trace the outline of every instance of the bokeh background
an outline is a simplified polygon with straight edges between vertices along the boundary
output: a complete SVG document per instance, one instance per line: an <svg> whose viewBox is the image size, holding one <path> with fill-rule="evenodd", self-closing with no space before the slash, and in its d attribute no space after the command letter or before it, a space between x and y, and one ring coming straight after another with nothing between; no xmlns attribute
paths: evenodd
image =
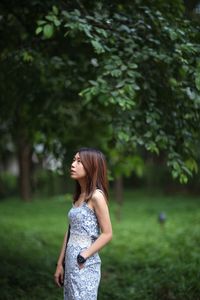
<svg viewBox="0 0 200 300"><path fill-rule="evenodd" d="M101 251L102 265L102 275L98 300L200 300L200 181L199 177L200 117L200 1L175 0L97 1L10 0L1 0L0 5L0 201L0 299L5 300L47 299L51 300L62 299L64 291L56 287L53 278L55 266L68 225L67 213L71 207L74 183L69 176L69 169L73 156L80 147L96 147L105 154L108 164L110 189L109 205L114 234L112 242Z"/></svg>

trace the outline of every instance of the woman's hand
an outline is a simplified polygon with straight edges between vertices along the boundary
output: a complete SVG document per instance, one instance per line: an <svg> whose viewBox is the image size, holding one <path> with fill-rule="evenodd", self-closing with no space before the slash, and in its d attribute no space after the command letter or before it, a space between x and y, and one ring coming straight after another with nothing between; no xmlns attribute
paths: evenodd
<svg viewBox="0 0 200 300"><path fill-rule="evenodd" d="M83 258L87 259L87 254L86 256L87 251L88 250L81 252L80 254ZM80 263L77 261L79 268L80 269L84 268L85 263Z"/></svg>
<svg viewBox="0 0 200 300"><path fill-rule="evenodd" d="M63 285L64 279L64 269L62 264L58 264L60 265L57 265L56 271L54 275L54 280L56 284L60 287L64 286Z"/></svg>
<svg viewBox="0 0 200 300"><path fill-rule="evenodd" d="M79 269L83 269L84 268L84 264L79 264L78 262Z"/></svg>

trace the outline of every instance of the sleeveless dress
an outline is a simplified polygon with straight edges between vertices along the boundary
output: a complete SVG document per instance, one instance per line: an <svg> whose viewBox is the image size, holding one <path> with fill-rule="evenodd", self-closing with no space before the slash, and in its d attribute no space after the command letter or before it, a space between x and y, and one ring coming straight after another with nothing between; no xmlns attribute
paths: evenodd
<svg viewBox="0 0 200 300"><path fill-rule="evenodd" d="M101 274L101 260L98 253L96 253L88 258L85 263L83 268L80 270L77 261L77 255L85 249L86 249L97 239L100 234L100 228L95 212L88 206L86 202L84 202L79 206L77 207L73 205L68 214L70 226L70 237L66 248L65 257L64 291L64 300L96 300Z"/></svg>

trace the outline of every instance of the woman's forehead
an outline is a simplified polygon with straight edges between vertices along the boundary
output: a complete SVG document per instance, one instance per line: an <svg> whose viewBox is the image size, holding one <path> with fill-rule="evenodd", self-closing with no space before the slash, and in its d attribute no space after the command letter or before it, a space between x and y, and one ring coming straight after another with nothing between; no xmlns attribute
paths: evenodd
<svg viewBox="0 0 200 300"><path fill-rule="evenodd" d="M80 156L78 152L77 152L74 157L77 159L78 158L80 158Z"/></svg>

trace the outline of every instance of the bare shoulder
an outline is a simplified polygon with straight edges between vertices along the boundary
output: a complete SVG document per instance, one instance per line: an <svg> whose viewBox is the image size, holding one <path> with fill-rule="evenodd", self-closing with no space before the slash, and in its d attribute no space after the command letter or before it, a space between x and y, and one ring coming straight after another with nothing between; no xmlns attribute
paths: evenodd
<svg viewBox="0 0 200 300"><path fill-rule="evenodd" d="M91 200L92 204L94 207L98 207L103 205L107 205L106 197L105 197L104 193L100 190L96 189L93 194Z"/></svg>

